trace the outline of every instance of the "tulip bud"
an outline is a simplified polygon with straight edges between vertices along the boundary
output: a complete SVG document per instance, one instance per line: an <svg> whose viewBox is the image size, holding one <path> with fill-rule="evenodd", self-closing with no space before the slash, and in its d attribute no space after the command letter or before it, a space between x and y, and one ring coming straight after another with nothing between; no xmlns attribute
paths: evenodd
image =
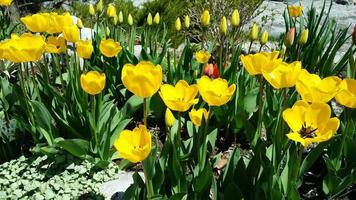
<svg viewBox="0 0 356 200"><path fill-rule="evenodd" d="M103 8L103 2L104 1L100 0L99 1L96 6L96 11L101 12L102 12Z"/></svg>
<svg viewBox="0 0 356 200"><path fill-rule="evenodd" d="M299 44L303 45L307 43L308 39L309 31L308 29L304 29L301 35L299 42Z"/></svg>
<svg viewBox="0 0 356 200"><path fill-rule="evenodd" d="M109 36L110 36L111 31L110 30L107 26L106 29L106 35Z"/></svg>
<svg viewBox="0 0 356 200"><path fill-rule="evenodd" d="M78 28L82 29L84 27L81 19L79 17L77 20L77 24Z"/></svg>
<svg viewBox="0 0 356 200"><path fill-rule="evenodd" d="M113 4L109 4L107 10L107 17L112 18L114 18L117 14L116 13L116 9L114 5Z"/></svg>
<svg viewBox="0 0 356 200"><path fill-rule="evenodd" d="M123 23L123 15L122 11L120 11L118 17L118 19L119 23Z"/></svg>
<svg viewBox="0 0 356 200"><path fill-rule="evenodd" d="M264 45L268 42L269 35L267 31L264 31L262 35L260 40L260 44L263 46Z"/></svg>
<svg viewBox="0 0 356 200"><path fill-rule="evenodd" d="M190 26L190 18L187 14L184 19L185 28L188 29Z"/></svg>
<svg viewBox="0 0 356 200"><path fill-rule="evenodd" d="M175 121L176 120L174 116L169 108L167 108L165 114L165 122L167 127L172 127L174 125Z"/></svg>
<svg viewBox="0 0 356 200"><path fill-rule="evenodd" d="M175 29L178 33L181 29L181 21L179 17L178 17L175 22Z"/></svg>
<svg viewBox="0 0 356 200"><path fill-rule="evenodd" d="M210 24L210 15L208 10L204 10L204 11L201 16L201 22L202 26L206 27L207 26Z"/></svg>
<svg viewBox="0 0 356 200"><path fill-rule="evenodd" d="M226 35L227 29L227 21L225 16L223 16L221 20L220 26L220 30L222 34Z"/></svg>
<svg viewBox="0 0 356 200"><path fill-rule="evenodd" d="M128 17L127 21L130 26L134 25L133 24L133 19L131 14L129 14Z"/></svg>
<svg viewBox="0 0 356 200"><path fill-rule="evenodd" d="M356 46L356 26L355 24L354 29L352 36L353 41Z"/></svg>
<svg viewBox="0 0 356 200"><path fill-rule="evenodd" d="M93 16L95 15L95 10L93 5L91 4L89 4L89 14Z"/></svg>
<svg viewBox="0 0 356 200"><path fill-rule="evenodd" d="M118 21L118 16L116 15L113 19L114 26L115 25L117 25Z"/></svg>
<svg viewBox="0 0 356 200"><path fill-rule="evenodd" d="M216 79L214 78L219 78L220 74L219 73L218 65L216 64L211 64L207 63L205 66L203 71L203 75L209 76L211 78Z"/></svg>
<svg viewBox="0 0 356 200"><path fill-rule="evenodd" d="M251 29L250 34L250 38L252 41L257 40L259 32L259 28L257 24L254 23Z"/></svg>
<svg viewBox="0 0 356 200"><path fill-rule="evenodd" d="M288 48L292 46L294 42L295 32L296 31L295 27L292 27L287 33L285 37L284 42L285 46Z"/></svg>
<svg viewBox="0 0 356 200"><path fill-rule="evenodd" d="M240 22L240 18L239 11L236 9L235 9L232 14L230 21L231 21L231 25L235 27L239 26Z"/></svg>
<svg viewBox="0 0 356 200"><path fill-rule="evenodd" d="M152 25L153 21L151 13L149 13L147 17L147 23L150 27Z"/></svg>
<svg viewBox="0 0 356 200"><path fill-rule="evenodd" d="M155 15L153 20L156 25L158 25L160 21L160 16L158 12L155 14Z"/></svg>

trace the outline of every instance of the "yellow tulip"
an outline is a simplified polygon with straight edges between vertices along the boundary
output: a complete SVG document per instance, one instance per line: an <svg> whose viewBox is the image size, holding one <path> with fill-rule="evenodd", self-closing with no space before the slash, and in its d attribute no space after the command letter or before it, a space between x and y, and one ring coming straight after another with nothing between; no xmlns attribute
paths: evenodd
<svg viewBox="0 0 356 200"><path fill-rule="evenodd" d="M301 16L303 11L303 7L301 6L288 6L288 10L291 17L299 17Z"/></svg>
<svg viewBox="0 0 356 200"><path fill-rule="evenodd" d="M259 28L257 24L255 23L254 23L251 29L250 34L250 38L252 41L257 40L259 32Z"/></svg>
<svg viewBox="0 0 356 200"><path fill-rule="evenodd" d="M113 19L114 26L115 25L117 25L118 21L118 16L115 16Z"/></svg>
<svg viewBox="0 0 356 200"><path fill-rule="evenodd" d="M85 74L82 74L80 78L80 81L82 89L87 93L91 95L96 95L100 93L105 88L106 78L105 74L104 73L100 74L99 72L95 71L90 71Z"/></svg>
<svg viewBox="0 0 356 200"><path fill-rule="evenodd" d="M122 74L121 79L125 87L131 92L140 97L145 98L153 96L159 89L161 85L162 79L162 69L160 65L153 66L155 65L152 62L146 61L141 61L135 66L131 64L125 64L122 70Z"/></svg>
<svg viewBox="0 0 356 200"><path fill-rule="evenodd" d="M286 109L283 113L283 118L291 129L291 133L287 134L287 137L291 140L301 143L304 147L308 147L310 144L323 142L328 140L335 134L338 129L340 124L339 119L335 117L331 119L331 110L328 104L320 102L309 104L305 101L301 100L295 103L292 108Z"/></svg>
<svg viewBox="0 0 356 200"><path fill-rule="evenodd" d="M123 23L123 15L122 11L120 11L118 17L118 19L119 23Z"/></svg>
<svg viewBox="0 0 356 200"><path fill-rule="evenodd" d="M122 48L119 42L116 42L112 39L103 39L100 43L99 47L100 51L104 56L109 57L113 57L118 55L118 54L122 49Z"/></svg>
<svg viewBox="0 0 356 200"><path fill-rule="evenodd" d="M107 14L106 12L107 16L107 17L111 18L115 18L113 17L117 16L116 11L116 9L114 5L113 4L109 4L107 10Z"/></svg>
<svg viewBox="0 0 356 200"><path fill-rule="evenodd" d="M165 114L165 123L167 127L172 127L174 124L176 119L175 118L173 114L169 108L167 108Z"/></svg>
<svg viewBox="0 0 356 200"><path fill-rule="evenodd" d="M187 15L185 15L184 22L185 27L187 30L190 26L190 17Z"/></svg>
<svg viewBox="0 0 356 200"><path fill-rule="evenodd" d="M150 27L152 25L153 21L151 13L149 13L147 17L147 23Z"/></svg>
<svg viewBox="0 0 356 200"><path fill-rule="evenodd" d="M95 15L95 10L93 4L89 4L89 9L88 7L89 13L92 17L93 16Z"/></svg>
<svg viewBox="0 0 356 200"><path fill-rule="evenodd" d="M75 25L71 25L73 26L68 26L63 28L63 35L65 39L69 42L73 42L74 43L80 40L80 32L77 26Z"/></svg>
<svg viewBox="0 0 356 200"><path fill-rule="evenodd" d="M29 33L25 33L20 36L12 36L10 40L8 40L1 42L1 47L2 45L0 52L2 58L10 61L15 63L24 62L38 61L41 57L44 52L46 44L45 42L45 38L43 36L39 36L33 35Z"/></svg>
<svg viewBox="0 0 356 200"><path fill-rule="evenodd" d="M10 6L13 0L0 0L0 6Z"/></svg>
<svg viewBox="0 0 356 200"><path fill-rule="evenodd" d="M184 80L179 80L175 86L169 85L170 84L165 84L161 86L159 94L166 105L169 109L180 112L184 112L188 110L191 106L197 103L198 103L199 99L195 99L196 96L198 92L198 88L197 85L193 84L194 85L190 85Z"/></svg>
<svg viewBox="0 0 356 200"><path fill-rule="evenodd" d="M303 100L310 102L325 102L325 103L329 101L335 96L339 89L339 85L341 81L338 77L334 76L329 77L322 79L317 75L315 74L310 74L308 71L303 69L299 75L297 80L296 83L296 89L301 96Z"/></svg>
<svg viewBox="0 0 356 200"><path fill-rule="evenodd" d="M96 9L98 12L102 12L103 8L103 2L104 1L100 0L97 2Z"/></svg>
<svg viewBox="0 0 356 200"><path fill-rule="evenodd" d="M227 21L225 16L223 16L221 20L220 26L220 30L223 35L226 35L227 29Z"/></svg>
<svg viewBox="0 0 356 200"><path fill-rule="evenodd" d="M133 19L131 14L129 14L128 17L128 23L131 27L133 24Z"/></svg>
<svg viewBox="0 0 356 200"><path fill-rule="evenodd" d="M94 49L93 50L92 42L90 40L86 40L86 41L81 40L77 42L76 43L76 51L79 57L83 58L84 59L88 59L90 58L92 54Z"/></svg>
<svg viewBox="0 0 356 200"><path fill-rule="evenodd" d="M207 27L210 23L210 14L208 10L204 10L202 14L200 19L201 23L201 24L203 27Z"/></svg>
<svg viewBox="0 0 356 200"><path fill-rule="evenodd" d="M235 9L232 14L230 21L231 21L231 25L235 27L239 26L240 22L240 18L239 11L236 9Z"/></svg>
<svg viewBox="0 0 356 200"><path fill-rule="evenodd" d="M207 121L209 116L209 112L204 108L201 108L197 110L196 109L192 109L189 113L189 116L193 124L197 126L201 126L201 124L204 116L205 121Z"/></svg>
<svg viewBox="0 0 356 200"><path fill-rule="evenodd" d="M49 25L46 32L51 33L49 34L60 33L62 32L64 27L70 26L74 25L73 19L69 13L65 13L61 15L60 15L56 13L52 13L48 14L49 13L44 13L44 14L49 21Z"/></svg>
<svg viewBox="0 0 356 200"><path fill-rule="evenodd" d="M268 42L269 35L267 31L264 31L262 35L260 40L260 44L263 46L264 45Z"/></svg>
<svg viewBox="0 0 356 200"><path fill-rule="evenodd" d="M135 130L129 131L131 130L123 130L120 134L119 138L114 142L114 146L119 153L119 156L124 159L126 159L133 163L141 162L145 160L147 158L151 151L152 142L151 139L151 135L149 131L148 133L146 126L142 125L138 125L140 126L133 129Z"/></svg>
<svg viewBox="0 0 356 200"><path fill-rule="evenodd" d="M273 71L267 73L263 73L263 77L275 88L278 89L291 87L295 86L296 82L298 76L301 71L302 66L300 61L295 61L294 63L288 64L283 62L277 65L277 67L272 70Z"/></svg>
<svg viewBox="0 0 356 200"><path fill-rule="evenodd" d="M181 29L181 21L179 17L178 17L175 22L175 29L178 33Z"/></svg>
<svg viewBox="0 0 356 200"><path fill-rule="evenodd" d="M220 106L225 104L230 100L234 93L236 88L235 84L228 86L228 82L224 79L219 78L211 80L208 76L204 76L199 79L198 79L197 83L199 92L205 102L210 106Z"/></svg>
<svg viewBox="0 0 356 200"><path fill-rule="evenodd" d="M157 12L154 17L153 21L157 26L160 22L160 16L158 12Z"/></svg>
<svg viewBox="0 0 356 200"><path fill-rule="evenodd" d="M66 46L66 42L64 38L62 37L49 36L47 39L46 50L46 52L51 53L58 54L66 52L67 48Z"/></svg>
<svg viewBox="0 0 356 200"><path fill-rule="evenodd" d="M308 39L309 31L308 29L304 29L302 33L301 34L300 41L299 39L299 44L303 45L307 43Z"/></svg>
<svg viewBox="0 0 356 200"><path fill-rule="evenodd" d="M263 73L261 72L263 72L267 73L272 71L278 64L282 62L282 59L278 59L279 51L275 51L271 53L262 53L250 54L246 56L244 55L241 56L241 61L244 67L250 75L258 75Z"/></svg>
<svg viewBox="0 0 356 200"><path fill-rule="evenodd" d="M78 17L77 24L78 28L82 29L84 26L82 20L79 18Z"/></svg>
<svg viewBox="0 0 356 200"><path fill-rule="evenodd" d="M335 98L337 102L349 108L356 108L356 80L354 79L344 79L340 84L339 86L340 90L336 95Z"/></svg>
<svg viewBox="0 0 356 200"><path fill-rule="evenodd" d="M211 56L211 54L209 52L200 50L201 51L196 52L195 55L196 60L200 63L203 64L208 62Z"/></svg>
<svg viewBox="0 0 356 200"><path fill-rule="evenodd" d="M20 19L22 23L24 23L27 29L31 31L32 32L37 32L39 33L46 32L49 26L48 16L47 16L43 14L34 14L34 15L23 17Z"/></svg>

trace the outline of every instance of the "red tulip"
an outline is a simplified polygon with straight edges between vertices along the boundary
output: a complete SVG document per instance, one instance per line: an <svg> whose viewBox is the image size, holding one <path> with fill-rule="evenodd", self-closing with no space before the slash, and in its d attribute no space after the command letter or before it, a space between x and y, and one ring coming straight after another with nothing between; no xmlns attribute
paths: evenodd
<svg viewBox="0 0 356 200"><path fill-rule="evenodd" d="M215 78L219 78L220 76L218 66L217 64L211 64L207 63L204 68L203 73L203 74L215 79Z"/></svg>

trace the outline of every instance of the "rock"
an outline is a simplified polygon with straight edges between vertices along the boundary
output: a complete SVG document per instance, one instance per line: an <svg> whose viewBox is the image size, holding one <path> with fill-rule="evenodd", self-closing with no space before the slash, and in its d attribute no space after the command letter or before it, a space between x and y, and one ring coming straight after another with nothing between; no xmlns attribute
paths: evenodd
<svg viewBox="0 0 356 200"><path fill-rule="evenodd" d="M334 1L338 4L345 5L351 4L352 3L348 0L336 0Z"/></svg>

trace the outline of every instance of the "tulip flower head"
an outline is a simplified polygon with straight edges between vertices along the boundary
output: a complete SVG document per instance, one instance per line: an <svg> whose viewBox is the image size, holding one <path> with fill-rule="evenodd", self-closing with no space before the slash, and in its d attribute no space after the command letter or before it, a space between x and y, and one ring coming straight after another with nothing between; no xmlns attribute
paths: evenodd
<svg viewBox="0 0 356 200"><path fill-rule="evenodd" d="M187 15L185 15L184 22L185 27L187 30L190 26L190 17Z"/></svg>
<svg viewBox="0 0 356 200"><path fill-rule="evenodd" d="M0 0L0 6L6 6L4 7L10 6L13 1L14 0Z"/></svg>
<svg viewBox="0 0 356 200"><path fill-rule="evenodd" d="M302 33L301 34L300 41L299 39L299 44L303 45L307 43L309 34L309 30L308 29L304 29Z"/></svg>
<svg viewBox="0 0 356 200"><path fill-rule="evenodd" d="M100 93L105 88L106 78L105 74L104 73L100 74L99 72L95 71L89 71L88 73L84 74L81 75L80 79L80 83L83 90L87 93L91 95L96 95Z"/></svg>
<svg viewBox="0 0 356 200"><path fill-rule="evenodd" d="M255 23L254 23L251 29L250 34L250 40L253 41L257 40L258 39L259 29L258 25Z"/></svg>
<svg viewBox="0 0 356 200"><path fill-rule="evenodd" d="M204 108L199 108L198 110L194 109L193 109L189 112L189 116L193 124L197 126L201 126L201 124L204 118L205 121L207 121L209 117L209 112Z"/></svg>
<svg viewBox="0 0 356 200"><path fill-rule="evenodd" d="M94 49L92 45L92 41L88 40L81 40L77 42L76 43L76 51L79 57L83 58L84 59L88 59L90 58L92 54Z"/></svg>
<svg viewBox="0 0 356 200"><path fill-rule="evenodd" d="M286 34L285 36L284 43L287 48L291 47L293 45L296 31L295 27L292 27Z"/></svg>
<svg viewBox="0 0 356 200"><path fill-rule="evenodd" d="M338 77L334 76L327 77L323 79L321 79L318 75L314 74L310 74L307 70L303 69L299 75L297 80L296 83L296 89L301 96L303 100L307 101L308 102L322 102L326 103L329 101L336 95L339 90L339 85L341 81Z"/></svg>
<svg viewBox="0 0 356 200"><path fill-rule="evenodd" d="M193 105L197 103L198 103L199 99L195 99L196 96L198 92L198 88L197 85L193 84L194 85L190 85L184 80L179 80L175 86L169 85L170 84L165 84L161 86L159 94L166 105L170 110L172 110L180 112L184 112L188 110Z"/></svg>
<svg viewBox="0 0 356 200"><path fill-rule="evenodd" d="M154 17L153 21L157 26L160 22L160 16L158 12L157 12Z"/></svg>
<svg viewBox="0 0 356 200"><path fill-rule="evenodd" d="M174 124L176 119L175 118L173 114L169 108L167 108L165 114L165 123L167 127L172 127Z"/></svg>
<svg viewBox="0 0 356 200"><path fill-rule="evenodd" d="M119 156L124 159L126 159L133 163L136 163L144 161L147 158L151 151L152 142L151 139L151 135L149 131L148 133L146 126L140 124L138 128L137 126L134 130L123 130L120 134L118 139L114 142L114 146L119 153Z"/></svg>
<svg viewBox="0 0 356 200"><path fill-rule="evenodd" d="M134 25L133 24L133 18L131 14L129 14L128 17L127 21L130 26Z"/></svg>
<svg viewBox="0 0 356 200"><path fill-rule="evenodd" d="M84 26L82 20L79 18L78 17L77 24L78 28L82 29Z"/></svg>
<svg viewBox="0 0 356 200"><path fill-rule="evenodd" d="M223 16L220 23L220 32L224 35L226 35L227 31L227 21L225 16Z"/></svg>
<svg viewBox="0 0 356 200"><path fill-rule="evenodd" d="M103 8L103 0L99 0L96 5L96 11L100 13L102 12Z"/></svg>
<svg viewBox="0 0 356 200"><path fill-rule="evenodd" d="M235 9L232 14L230 21L232 26L235 27L239 26L240 22L240 18L239 11L236 9Z"/></svg>
<svg viewBox="0 0 356 200"><path fill-rule="evenodd" d="M233 84L229 86L227 81L224 79L219 78L211 80L208 76L204 76L199 79L198 79L197 83L199 92L205 102L210 106L220 106L225 104L230 100L234 93L236 89L236 85L234 84Z"/></svg>
<svg viewBox="0 0 356 200"><path fill-rule="evenodd" d="M93 16L95 15L95 10L93 4L89 4L88 10L90 15Z"/></svg>
<svg viewBox="0 0 356 200"><path fill-rule="evenodd" d="M260 41L260 43L262 46L266 44L268 41L269 35L267 31L264 31L262 34Z"/></svg>
<svg viewBox="0 0 356 200"><path fill-rule="evenodd" d="M339 86L340 90L336 95L335 98L337 102L346 107L351 108L356 108L356 80L354 79L348 79L349 78L342 80L342 81Z"/></svg>
<svg viewBox="0 0 356 200"><path fill-rule="evenodd" d="M34 15L23 17L20 19L23 24L25 24L26 28L32 32L36 32L40 33L48 31L47 30L49 25L48 18L50 16L47 16L43 14L34 14Z"/></svg>
<svg viewBox="0 0 356 200"><path fill-rule="evenodd" d="M154 66L153 62L145 61L141 61L135 66L131 64L125 64L122 71L121 79L124 85L129 91L142 98L147 98L153 96L159 89L161 85L162 79L162 69L160 65Z"/></svg>
<svg viewBox="0 0 356 200"><path fill-rule="evenodd" d="M47 38L46 51L46 52L51 53L60 54L58 53L63 53L65 52L67 48L66 46L66 42L64 38L60 36L61 37L50 36Z"/></svg>
<svg viewBox="0 0 356 200"><path fill-rule="evenodd" d="M279 89L283 88L294 87L298 76L301 71L302 66L300 61L296 61L290 64L282 62L278 64L277 65L272 71L263 73L263 76L274 88Z"/></svg>
<svg viewBox="0 0 356 200"><path fill-rule="evenodd" d="M119 23L123 23L124 19L123 21L123 15L122 11L120 11L118 17L118 19Z"/></svg>
<svg viewBox="0 0 356 200"><path fill-rule="evenodd" d="M210 14L208 10L204 10L201 16L200 20L201 24L203 27L207 27L210 23Z"/></svg>
<svg viewBox="0 0 356 200"><path fill-rule="evenodd" d="M104 56L109 57L113 57L118 55L118 54L122 49L122 48L119 42L116 42L112 39L103 39L100 43L99 47L100 51Z"/></svg>
<svg viewBox="0 0 356 200"><path fill-rule="evenodd" d="M115 18L113 17L117 16L116 9L114 5L113 4L109 4L107 10L107 14L106 12L107 16L107 17L111 18Z"/></svg>
<svg viewBox="0 0 356 200"><path fill-rule="evenodd" d="M318 102L313 103L309 105L306 101L300 100L295 103L292 108L286 109L283 113L283 118L291 129L291 133L287 134L287 137L291 140L301 143L304 147L308 147L310 144L323 142L331 139L338 129L340 124L339 119L335 117L331 119L331 108L326 103Z"/></svg>
<svg viewBox="0 0 356 200"><path fill-rule="evenodd" d="M196 52L195 55L196 60L200 63L203 64L208 62L211 56L211 54L209 52L200 50L201 51Z"/></svg>
<svg viewBox="0 0 356 200"><path fill-rule="evenodd" d="M278 58L279 54L278 50L271 53L261 52L263 53L250 54L246 56L244 55L241 56L241 61L244 67L250 75L258 75L263 73L261 72L263 72L267 73L272 71L278 64L282 62L282 59Z"/></svg>
<svg viewBox="0 0 356 200"><path fill-rule="evenodd" d="M175 22L175 29L178 33L181 29L181 21L179 17L178 17Z"/></svg>
<svg viewBox="0 0 356 200"><path fill-rule="evenodd" d="M220 76L219 69L217 64L211 64L207 63L204 68L203 73L205 75L211 78L216 79L214 78L219 78Z"/></svg>
<svg viewBox="0 0 356 200"><path fill-rule="evenodd" d="M77 26L75 25L70 26L64 27L63 31L63 35L65 39L69 42L73 42L74 43L80 40L80 32Z"/></svg>
<svg viewBox="0 0 356 200"><path fill-rule="evenodd" d="M150 27L152 25L153 21L153 19L151 13L149 13L147 17L147 23Z"/></svg>
<svg viewBox="0 0 356 200"><path fill-rule="evenodd" d="M290 16L293 17L299 17L301 16L303 11L303 7L301 6L288 6L288 11Z"/></svg>

